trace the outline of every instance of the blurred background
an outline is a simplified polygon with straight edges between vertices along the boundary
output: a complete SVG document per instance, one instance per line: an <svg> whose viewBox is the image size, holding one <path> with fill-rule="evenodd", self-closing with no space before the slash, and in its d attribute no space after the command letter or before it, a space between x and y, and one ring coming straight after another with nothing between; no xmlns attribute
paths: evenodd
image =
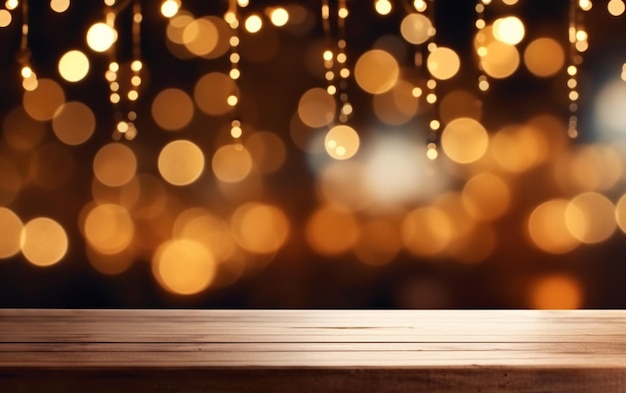
<svg viewBox="0 0 626 393"><path fill-rule="evenodd" d="M474 0L144 1L7 0L0 8L0 238L0 307L356 308L620 308L625 306L626 242L626 28L623 0Z"/></svg>

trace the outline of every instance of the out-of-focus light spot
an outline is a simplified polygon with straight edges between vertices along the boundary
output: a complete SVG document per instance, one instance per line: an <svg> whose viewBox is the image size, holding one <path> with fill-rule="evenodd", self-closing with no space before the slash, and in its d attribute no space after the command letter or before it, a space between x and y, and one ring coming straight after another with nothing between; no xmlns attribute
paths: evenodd
<svg viewBox="0 0 626 393"><path fill-rule="evenodd" d="M102 22L99 22L92 25L88 30L86 39L89 47L93 50L97 52L104 52L108 50L113 44L117 39L117 31L112 27L107 24Z"/></svg>
<svg viewBox="0 0 626 393"><path fill-rule="evenodd" d="M2 228L2 236L0 236L0 258L9 258L17 254L20 250L21 246L20 242L23 225L21 219L11 210L4 207L0 207L0 228Z"/></svg>
<svg viewBox="0 0 626 393"><path fill-rule="evenodd" d="M524 63L529 71L536 76L541 77L549 77L554 75L563 67L565 60L565 54L562 46L553 38L543 37L534 40L528 44L524 52Z"/></svg>
<svg viewBox="0 0 626 393"><path fill-rule="evenodd" d="M268 131L261 131L250 135L246 141L245 146L253 160L255 167L262 173L267 174L275 172L284 165L286 158L287 150L285 145L281 138L276 134Z"/></svg>
<svg viewBox="0 0 626 393"><path fill-rule="evenodd" d="M378 14L381 15L388 15L392 10L392 3L388 0L376 0L374 4L375 9Z"/></svg>
<svg viewBox="0 0 626 393"><path fill-rule="evenodd" d="M413 5L416 11L420 12L424 12L427 8L427 4L426 0L414 0L413 3Z"/></svg>
<svg viewBox="0 0 626 393"><path fill-rule="evenodd" d="M615 211L615 215L617 223L622 232L626 234L626 194L623 194L619 199L616 204Z"/></svg>
<svg viewBox="0 0 626 393"><path fill-rule="evenodd" d="M246 30L250 33L258 33L261 29L263 25L263 22L260 16L256 14L250 14L246 19L244 25Z"/></svg>
<svg viewBox="0 0 626 393"><path fill-rule="evenodd" d="M510 76L516 71L520 63L520 56L516 47L499 41L494 41L485 46L486 50L486 54L480 58L480 63L486 74L494 78L502 79Z"/></svg>
<svg viewBox="0 0 626 393"><path fill-rule="evenodd" d="M137 160L133 151L128 147L120 143L111 143L104 146L97 152L93 162L93 169L95 177L102 183L110 187L118 187L127 183L135 176L137 168Z"/></svg>
<svg viewBox="0 0 626 393"><path fill-rule="evenodd" d="M493 35L497 40L509 45L516 45L523 40L525 33L525 28L523 22L518 17L512 16L505 17L496 19L493 23Z"/></svg>
<svg viewBox="0 0 626 393"><path fill-rule="evenodd" d="M207 114L216 116L224 114L232 110L232 106L228 104L227 100L229 96L239 96L239 90L235 82L226 74L217 72L213 72L205 75L199 79L194 88L194 99L198 107Z"/></svg>
<svg viewBox="0 0 626 393"><path fill-rule="evenodd" d="M328 131L325 138L325 145L327 153L333 158L339 160L344 160L353 157L357 152L359 150L360 140L358 133L351 127L346 125L341 124L335 126Z"/></svg>
<svg viewBox="0 0 626 393"><path fill-rule="evenodd" d="M115 275L123 273L131 267L136 256L130 248L116 254L103 254L87 246L86 255L87 253L87 258L94 269L103 274L108 275Z"/></svg>
<svg viewBox="0 0 626 393"><path fill-rule="evenodd" d="M306 225L306 238L310 247L317 253L325 255L338 255L349 251L356 243L358 239L360 230L356 218L351 214L329 206L324 206L316 210L309 219Z"/></svg>
<svg viewBox="0 0 626 393"><path fill-rule="evenodd" d="M605 191L610 189L616 185L622 175L624 169L622 161L618 153L611 146L593 145L586 145L571 149L566 153L561 155L555 166L555 173L557 184L565 191Z"/></svg>
<svg viewBox="0 0 626 393"><path fill-rule="evenodd" d="M379 94L390 90L395 85L398 80L399 74L399 66L397 61L392 55L385 51L379 49L375 49L363 53L357 60L354 71L354 76L357 83L362 89L371 94Z"/></svg>
<svg viewBox="0 0 626 393"><path fill-rule="evenodd" d="M452 160L458 163L465 164L476 161L484 155L488 147L489 139L486 129L476 120L469 118L458 118L447 124L442 133L441 140L442 147L446 155Z"/></svg>
<svg viewBox="0 0 626 393"><path fill-rule="evenodd" d="M623 14L626 8L626 7L623 0L610 0L607 4L607 8L610 14L614 16L619 16Z"/></svg>
<svg viewBox="0 0 626 393"><path fill-rule="evenodd" d="M354 252L358 259L367 265L378 266L385 265L391 262L398 254L402 247L401 234L399 229L392 223L383 219L373 219L368 221L361 226L359 237L354 247Z"/></svg>
<svg viewBox="0 0 626 393"><path fill-rule="evenodd" d="M102 254L111 255L120 253L129 247L133 239L135 231L133 222L127 210L123 207L116 204L108 203L95 206L87 212L84 224L83 232L87 242L93 249Z"/></svg>
<svg viewBox="0 0 626 393"><path fill-rule="evenodd" d="M432 76L440 80L446 80L451 78L457 74L460 68L460 59L457 53L452 49L445 47L438 47L430 53L427 60L427 67Z"/></svg>
<svg viewBox="0 0 626 393"><path fill-rule="evenodd" d="M69 102L60 107L52 120L52 129L59 140L65 144L74 146L79 145L87 141L94 133L96 125L96 120L93 111L86 105L80 102Z"/></svg>
<svg viewBox="0 0 626 393"><path fill-rule="evenodd" d="M410 83L401 79L392 89L385 93L375 95L373 101L374 111L379 119L388 124L393 125L400 125L405 123L412 119L417 113L419 100L413 94L414 86Z"/></svg>
<svg viewBox="0 0 626 393"><path fill-rule="evenodd" d="M497 132L493 134L490 143L490 151L491 155L497 164L505 170L514 173L521 173L530 169L544 162L548 156L549 150L549 146L544 132L536 127L511 125L503 128Z"/></svg>
<svg viewBox="0 0 626 393"><path fill-rule="evenodd" d="M615 207L609 199L601 194L594 192L587 192L578 195L571 200L566 209L566 220L567 228L574 237L582 243L593 244L601 242L609 238L614 232L617 226L615 214Z"/></svg>
<svg viewBox="0 0 626 393"><path fill-rule="evenodd" d="M0 205L7 205L15 200L19 193L22 187L22 179L14 162L0 155Z"/></svg>
<svg viewBox="0 0 626 393"><path fill-rule="evenodd" d="M569 232L566 220L566 212L568 205L568 201L564 199L552 199L541 204L534 208L528 219L527 227L529 235L533 245L542 250L551 254L564 254L578 247L581 243Z"/></svg>
<svg viewBox="0 0 626 393"><path fill-rule="evenodd" d="M180 186L188 185L196 181L200 176L204 170L205 164L205 158L201 149L194 143L188 140L176 140L167 144L161 151L158 158L158 168L161 175L167 182L173 185Z"/></svg>
<svg viewBox="0 0 626 393"><path fill-rule="evenodd" d="M478 121L482 118L482 102L470 92L465 90L454 90L444 96L439 105L439 114L440 118L443 123L448 123L457 118L465 117L474 119Z"/></svg>
<svg viewBox="0 0 626 393"><path fill-rule="evenodd" d="M371 201L369 193L364 182L364 164L355 160L349 161L333 161L325 167L319 175L320 191L326 202L330 205L339 209L349 211L356 211L361 210L368 206Z"/></svg>
<svg viewBox="0 0 626 393"><path fill-rule="evenodd" d="M36 89L29 91L25 91L23 97L23 106L27 113L34 119L42 121L52 120L56 112L65 102L65 93L58 83L50 79L39 79Z"/></svg>
<svg viewBox="0 0 626 393"><path fill-rule="evenodd" d="M236 250L236 244L231 234L231 230L229 226L225 221L214 214L202 208L191 208L184 211L177 216L173 226L172 235L176 238L193 240L205 244L215 257L218 262L223 262L232 257Z"/></svg>
<svg viewBox="0 0 626 393"><path fill-rule="evenodd" d="M470 215L476 219L490 221L501 217L508 209L511 203L511 191L507 183L498 176L485 172L474 176L467 182L463 188L462 195L463 204Z"/></svg>
<svg viewBox="0 0 626 393"><path fill-rule="evenodd" d="M169 18L175 17L179 10L181 5L181 1L179 0L166 0L162 2L160 10L163 16Z"/></svg>
<svg viewBox="0 0 626 393"><path fill-rule="evenodd" d="M19 1L17 0L6 0L5 2L5 6L7 10L13 10L17 8L19 4Z"/></svg>
<svg viewBox="0 0 626 393"><path fill-rule="evenodd" d="M85 78L89 71L90 65L89 60L83 52L78 50L72 50L65 53L60 59L58 65L58 70L61 76L68 82L78 82Z"/></svg>
<svg viewBox="0 0 626 393"><path fill-rule="evenodd" d="M415 45L422 44L435 34L435 30L430 19L421 13L410 13L403 18L400 27L400 32L403 38L408 42Z"/></svg>
<svg viewBox="0 0 626 393"><path fill-rule="evenodd" d="M392 205L412 202L432 196L441 191L445 187L447 180L445 176L429 176L428 172L433 169L427 163L423 153L423 145L417 144L397 136L383 135L376 139L363 151L364 161L364 183L368 194L373 200L382 205Z"/></svg>
<svg viewBox="0 0 626 393"><path fill-rule="evenodd" d="M30 176L34 184L45 189L57 189L67 184L74 173L75 165L75 161L69 149L63 145L57 144L46 144L37 149L31 158L30 171Z"/></svg>
<svg viewBox="0 0 626 393"><path fill-rule="evenodd" d="M218 30L210 18L199 18L193 20L184 27L182 37L183 43L189 52L190 52L196 56L204 56L212 52L216 47L219 39Z"/></svg>
<svg viewBox="0 0 626 393"><path fill-rule="evenodd" d="M136 175L130 182L121 187L119 194L119 198L113 200L118 201L124 208L128 209L132 217L145 220L152 219L165 212L168 201L168 196L164 184L161 179L153 175L144 173Z"/></svg>
<svg viewBox="0 0 626 393"><path fill-rule="evenodd" d="M37 266L48 266L53 265L60 261L65 255L68 249L68 237L63 227L56 221L46 217L37 217L27 222L24 226L21 235L21 250L25 258L31 263Z"/></svg>
<svg viewBox="0 0 626 393"><path fill-rule="evenodd" d="M551 274L537 279L532 283L530 291L530 306L535 309L576 309L581 308L583 301L583 290L579 281L569 275L561 274Z"/></svg>
<svg viewBox="0 0 626 393"><path fill-rule="evenodd" d="M289 21L289 17L290 17L289 13L285 8L281 7L277 7L269 10L268 15L269 13L270 20L273 25L277 27L281 27L286 25Z"/></svg>
<svg viewBox="0 0 626 393"><path fill-rule="evenodd" d="M51 0L50 2L50 6L53 11L58 13L62 13L68 10L68 9L70 5L70 0Z"/></svg>
<svg viewBox="0 0 626 393"><path fill-rule="evenodd" d="M9 26L12 20L12 16L10 12L8 10L4 9L0 9L0 28L6 27Z"/></svg>
<svg viewBox="0 0 626 393"><path fill-rule="evenodd" d="M402 226L402 236L405 247L413 254L419 256L435 256L443 251L449 244L452 239L453 233L452 223L449 217L440 208L431 206L424 206L411 211L404 219Z"/></svg>
<svg viewBox="0 0 626 393"><path fill-rule="evenodd" d="M592 9L593 4L591 0L578 0L579 6L583 11L588 11Z"/></svg>
<svg viewBox="0 0 626 393"><path fill-rule="evenodd" d="M214 257L208 248L203 244L193 240L185 239L176 239L165 242L157 249L152 260L152 268L153 274L163 288L175 294L186 295L191 295L200 292L210 286L214 279L217 271L217 264Z"/></svg>
<svg viewBox="0 0 626 393"><path fill-rule="evenodd" d="M298 114L303 123L309 127L318 128L330 124L336 116L337 108L336 100L323 89L321 88L313 88L306 91L301 97L298 103Z"/></svg>
<svg viewBox="0 0 626 393"><path fill-rule="evenodd" d="M30 151L40 144L45 135L45 123L37 121L27 114L21 105L13 108L5 115L3 124L4 140L12 149L19 151Z"/></svg>
<svg viewBox="0 0 626 393"><path fill-rule="evenodd" d="M169 88L163 90L156 95L152 103L151 109L153 118L159 126L168 131L177 131L182 129L190 123L194 114L194 107L193 102L187 93L182 90L174 88Z"/></svg>
<svg viewBox="0 0 626 393"><path fill-rule="evenodd" d="M212 168L215 175L219 180L228 183L236 183L245 179L251 172L253 165L252 157L246 148L239 144L231 144L220 147L214 154L212 160Z"/></svg>
<svg viewBox="0 0 626 393"><path fill-rule="evenodd" d="M231 226L235 239L240 246L248 251L260 254L267 254L274 253L282 247L288 238L290 230L289 226L289 222L285 214L279 208L269 205L257 203L248 203L239 207L233 214L231 221Z"/></svg>
<svg viewBox="0 0 626 393"><path fill-rule="evenodd" d="M609 139L618 138L623 138L626 134L626 112L624 108L626 105L626 84L619 79L615 79L602 87L595 99L593 107L594 115L594 121L596 125L598 136Z"/></svg>
<svg viewBox="0 0 626 393"><path fill-rule="evenodd" d="M506 5L510 5L508 6L514 5L518 3L518 0L502 0L502 2Z"/></svg>

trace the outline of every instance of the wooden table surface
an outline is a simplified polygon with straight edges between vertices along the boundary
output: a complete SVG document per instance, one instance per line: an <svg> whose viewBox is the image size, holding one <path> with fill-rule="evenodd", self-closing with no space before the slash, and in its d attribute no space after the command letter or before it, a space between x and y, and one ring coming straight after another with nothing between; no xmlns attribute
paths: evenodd
<svg viewBox="0 0 626 393"><path fill-rule="evenodd" d="M626 392L626 311L446 310L429 311L405 310L80 310L0 309L0 392L238 392L252 391L427 392Z"/></svg>

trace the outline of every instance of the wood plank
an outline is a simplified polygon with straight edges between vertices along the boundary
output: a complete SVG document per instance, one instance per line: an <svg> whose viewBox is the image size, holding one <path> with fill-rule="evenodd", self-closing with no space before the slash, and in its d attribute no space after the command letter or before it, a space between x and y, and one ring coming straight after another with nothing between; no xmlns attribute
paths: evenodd
<svg viewBox="0 0 626 393"><path fill-rule="evenodd" d="M626 392L626 312L618 310L540 311L532 310L203 310L18 310L0 309L0 392L69 392L73 391L120 392L292 391L296 386L298 391L428 392Z"/></svg>

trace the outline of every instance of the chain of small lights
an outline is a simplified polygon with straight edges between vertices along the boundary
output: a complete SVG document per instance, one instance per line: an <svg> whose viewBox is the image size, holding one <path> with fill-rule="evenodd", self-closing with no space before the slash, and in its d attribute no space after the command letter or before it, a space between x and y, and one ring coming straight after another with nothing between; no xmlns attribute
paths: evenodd
<svg viewBox="0 0 626 393"><path fill-rule="evenodd" d="M353 112L353 108L349 100L349 96L347 92L348 82L351 72L347 65L347 55L346 51L347 43L345 37L345 25L349 12L347 7L346 0L339 0L337 10L337 39L332 38L330 18L331 14L328 0L324 0L322 6L322 19L325 33L329 40L328 48L323 53L323 61L325 69L325 78L328 83L327 90L328 94L334 97L338 97L339 111L338 120L340 124L346 124Z"/></svg>
<svg viewBox="0 0 626 393"><path fill-rule="evenodd" d="M579 67L583 61L582 53L588 49L588 36L583 21L583 12L589 11L593 5L591 0L572 0L570 4L569 29L568 31L570 46L569 64L567 68L568 79L567 82L569 106L568 105L569 116L567 133L569 137L573 139L578 137L578 106L579 95L578 86L578 79Z"/></svg>
<svg viewBox="0 0 626 393"><path fill-rule="evenodd" d="M29 29L29 17L28 19L29 11L28 0L22 0L21 4L22 20L20 47L17 58L21 68L20 72L22 77L22 87L27 91L31 91L36 89L38 85L37 75L33 70L30 62L31 52L28 41ZM16 0L8 0L6 4L7 9L15 9L20 6L20 2Z"/></svg>
<svg viewBox="0 0 626 393"><path fill-rule="evenodd" d="M476 50L479 58L478 65L479 72L477 84L478 88L481 92L485 92L489 89L490 85L488 78L481 64L480 58L486 55L487 48L482 44L486 43L487 38L483 30L486 28L485 12L486 8L491 2L491 0L477 0L475 7L475 26L477 30L476 37L476 42L477 46Z"/></svg>
<svg viewBox="0 0 626 393"><path fill-rule="evenodd" d="M436 114L437 110L436 105L438 101L437 88L437 81L431 76L426 82L426 95L425 100L431 107L431 118L428 125L429 129L427 148L426 154L427 158L433 160L437 158L439 154L438 152L439 132L441 124ZM435 4L434 0L415 0L413 5L417 11L425 14L431 20L431 24L435 27ZM436 39L436 27L426 42L426 46L427 56L437 49Z"/></svg>
<svg viewBox="0 0 626 393"><path fill-rule="evenodd" d="M239 28L240 24L239 17L239 7L246 8L249 4L249 0L230 0L228 10L224 16L224 19L230 27L231 31L231 36L229 40L230 50L230 67L229 76L236 84L241 75L239 67L240 56L239 51L240 38L239 37ZM227 97L227 104L235 109L235 115L231 123L230 135L236 142L240 143L243 132L237 109L239 103L239 99L236 94L232 94Z"/></svg>
<svg viewBox="0 0 626 393"><path fill-rule="evenodd" d="M116 109L115 112L116 124L113 133L113 140L120 140L122 139L131 140L135 138L137 134L137 129L135 125L137 114L135 107L136 103L139 98L139 92L142 82L141 73L143 66L141 59L140 41L141 29L141 24L143 17L140 0L133 0L132 5L132 60L130 64L130 75L128 91L124 95L121 91L120 80L119 82L120 65L116 58L115 45L109 50L110 58L108 69L105 73L105 77L109 84L110 94L109 99ZM106 9L106 24L115 30L116 13L122 10L126 4L121 3L119 8L115 9L116 4L116 0L105 0ZM123 102L126 102L126 108L120 108Z"/></svg>

